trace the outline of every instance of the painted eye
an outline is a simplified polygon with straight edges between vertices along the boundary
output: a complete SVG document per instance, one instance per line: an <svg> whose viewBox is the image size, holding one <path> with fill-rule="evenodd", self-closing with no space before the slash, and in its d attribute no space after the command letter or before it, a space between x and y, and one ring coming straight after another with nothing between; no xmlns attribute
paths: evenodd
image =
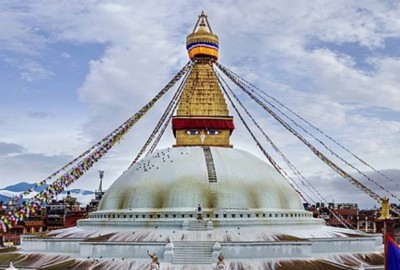
<svg viewBox="0 0 400 270"><path fill-rule="evenodd" d="M188 130L187 129L186 134L191 135L198 135L200 133L199 130Z"/></svg>
<svg viewBox="0 0 400 270"><path fill-rule="evenodd" d="M218 135L220 132L217 130L208 130L207 133L209 135Z"/></svg>

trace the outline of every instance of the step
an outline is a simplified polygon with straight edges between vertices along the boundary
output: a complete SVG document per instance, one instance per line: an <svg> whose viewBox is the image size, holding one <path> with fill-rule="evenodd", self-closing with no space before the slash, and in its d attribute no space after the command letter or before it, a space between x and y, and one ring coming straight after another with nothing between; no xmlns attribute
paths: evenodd
<svg viewBox="0 0 400 270"><path fill-rule="evenodd" d="M196 250L196 252L201 252L199 251L207 252L211 250L210 247L203 247L189 246L191 247L187 246L189 247L174 247L175 252L176 251L179 251L184 250L188 248L195 248ZM194 252L193 250L192 252Z"/></svg>
<svg viewBox="0 0 400 270"><path fill-rule="evenodd" d="M205 247L209 248L207 247L211 248L212 247L212 243L211 245L205 244L192 244L176 245L174 243L174 247L176 248L183 247Z"/></svg>
<svg viewBox="0 0 400 270"><path fill-rule="evenodd" d="M206 165L208 173L208 178L210 183L216 183L217 181L216 171L215 168L211 150L210 147L206 146L204 147L203 148L204 155L205 157Z"/></svg>
<svg viewBox="0 0 400 270"><path fill-rule="evenodd" d="M172 263L177 264L211 264L212 262L211 258L210 260L205 261L203 260L199 261L191 260L175 261Z"/></svg>
<svg viewBox="0 0 400 270"><path fill-rule="evenodd" d="M179 259L175 259L174 258L173 263L178 263L182 262L180 263L196 262L201 263L199 262L204 263L210 262L213 260L210 258L200 258L202 257L197 258L191 257L193 258L185 258L183 257Z"/></svg>
<svg viewBox="0 0 400 270"><path fill-rule="evenodd" d="M213 244L213 242L207 243L202 243L194 242L190 243L192 241L186 241L189 243L184 243L184 245L182 242L178 244L176 243L178 242L174 242L174 246L177 247L185 247L189 246L190 247L194 246L196 247L200 247L204 246L205 247L209 247L211 248Z"/></svg>
<svg viewBox="0 0 400 270"><path fill-rule="evenodd" d="M173 264L212 264L212 249L214 242L212 241L182 241L180 242L174 242L174 255Z"/></svg>
<svg viewBox="0 0 400 270"><path fill-rule="evenodd" d="M174 258L173 262L175 263L178 262L196 261L198 261L207 262L212 260L211 257L185 257L183 256L179 258Z"/></svg>
<svg viewBox="0 0 400 270"><path fill-rule="evenodd" d="M200 259L204 260L205 259L207 260L211 257L208 255L200 255L193 253L197 256L192 256L193 254L179 254L181 255L173 260L186 259L192 259L192 258L200 260Z"/></svg>
<svg viewBox="0 0 400 270"><path fill-rule="evenodd" d="M208 246L212 247L213 246L215 242L213 241L175 241L174 244L175 247L186 246L192 246L199 245Z"/></svg>
<svg viewBox="0 0 400 270"><path fill-rule="evenodd" d="M196 254L204 256L208 256L212 251L211 250L202 252L194 251L193 250L189 252L190 251L186 252L182 250L180 251L175 251L174 249L174 254L177 255L185 255L183 254L189 255Z"/></svg>
<svg viewBox="0 0 400 270"><path fill-rule="evenodd" d="M184 255L191 256L194 254L194 255L205 256L209 256L211 252L212 251L204 252L175 252L174 250L174 254L179 257L179 256L183 255L182 256Z"/></svg>
<svg viewBox="0 0 400 270"><path fill-rule="evenodd" d="M204 220L198 220L194 221L189 221L189 230L192 229L202 229L206 230L207 229L207 225L208 221Z"/></svg>

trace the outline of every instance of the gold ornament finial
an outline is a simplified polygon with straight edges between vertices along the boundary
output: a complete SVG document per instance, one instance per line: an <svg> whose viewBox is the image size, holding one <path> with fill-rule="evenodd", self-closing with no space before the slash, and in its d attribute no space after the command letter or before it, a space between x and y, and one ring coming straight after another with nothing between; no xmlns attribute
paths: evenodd
<svg viewBox="0 0 400 270"><path fill-rule="evenodd" d="M382 220L389 219L391 218L390 213L390 208L389 199L385 197L381 199L381 210L380 217L378 219Z"/></svg>
<svg viewBox="0 0 400 270"><path fill-rule="evenodd" d="M213 34L212 29L208 21L207 15L202 11L198 18L198 19L193 29L192 33L187 36L186 43L187 48L190 59L199 58L197 57L205 58L209 58L213 60L217 60L218 58L219 41L217 35Z"/></svg>

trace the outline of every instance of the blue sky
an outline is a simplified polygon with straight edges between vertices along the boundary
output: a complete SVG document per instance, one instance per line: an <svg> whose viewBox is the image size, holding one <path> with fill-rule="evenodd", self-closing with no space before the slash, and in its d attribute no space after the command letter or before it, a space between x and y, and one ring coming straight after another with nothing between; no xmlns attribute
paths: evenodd
<svg viewBox="0 0 400 270"><path fill-rule="evenodd" d="M219 34L221 62L283 102L344 144L379 169L386 170L398 178L400 155L400 75L400 4L396 1L260 1L174 1L173 5L167 1L1 1L0 6L0 71L2 82L0 89L0 174L2 186L22 181L35 182L41 180L82 152L124 121L150 99L187 60L184 37L191 31L199 13L204 9L215 33ZM345 201L356 197L361 202L371 206L371 201L343 180L337 180L335 174L317 160L299 143L260 110L252 110L275 141L304 174L330 199ZM94 189L98 183L96 172L101 169L106 171L106 187L128 167L167 102L163 100L147 118L126 137L123 144L119 145L75 186ZM235 147L247 149L257 155L262 156L239 122L232 138ZM174 140L169 133L160 143L160 147L170 146ZM347 196L334 192L338 187L349 191ZM249 100L244 100L249 107L254 108Z"/></svg>

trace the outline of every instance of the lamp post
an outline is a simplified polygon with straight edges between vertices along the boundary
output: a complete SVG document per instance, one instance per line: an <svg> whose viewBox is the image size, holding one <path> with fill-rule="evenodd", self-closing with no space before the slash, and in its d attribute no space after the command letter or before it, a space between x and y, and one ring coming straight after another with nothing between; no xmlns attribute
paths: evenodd
<svg viewBox="0 0 400 270"><path fill-rule="evenodd" d="M104 171L103 170L99 170L99 175L100 179L99 190L97 191L102 192L102 183L104 175Z"/></svg>

